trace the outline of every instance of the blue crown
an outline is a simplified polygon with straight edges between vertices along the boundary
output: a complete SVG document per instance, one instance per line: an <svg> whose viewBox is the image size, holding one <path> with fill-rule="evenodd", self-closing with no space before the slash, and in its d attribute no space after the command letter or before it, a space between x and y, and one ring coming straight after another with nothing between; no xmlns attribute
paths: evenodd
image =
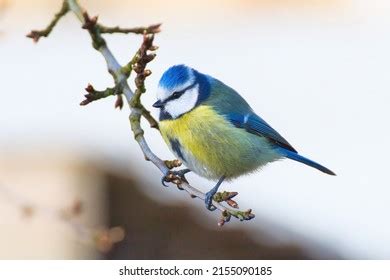
<svg viewBox="0 0 390 280"><path fill-rule="evenodd" d="M191 78L190 74L193 70L193 69L185 65L181 64L182 65L176 65L171 67L167 70L165 71L160 80L159 83L160 86L167 89L172 89L180 85L184 84Z"/></svg>

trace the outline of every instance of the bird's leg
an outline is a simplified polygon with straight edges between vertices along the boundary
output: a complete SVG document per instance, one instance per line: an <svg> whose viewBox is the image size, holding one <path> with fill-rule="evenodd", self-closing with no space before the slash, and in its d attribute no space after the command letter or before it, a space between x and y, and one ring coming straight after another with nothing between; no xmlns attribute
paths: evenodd
<svg viewBox="0 0 390 280"><path fill-rule="evenodd" d="M184 177L184 175L190 172L191 172L191 170L187 168L185 169L183 169L175 171L171 171L172 174L180 177Z"/></svg>
<svg viewBox="0 0 390 280"><path fill-rule="evenodd" d="M171 171L166 175L162 177L161 182L164 187L168 187L169 186L165 184L165 182L169 182L168 176L171 175L178 176L176 177L184 178L184 176L187 172L188 173L192 171L189 169L181 169L183 170Z"/></svg>
<svg viewBox="0 0 390 280"><path fill-rule="evenodd" d="M216 208L212 205L212 201L214 196L217 192L220 186L224 180L225 178L225 176L222 176L217 183L210 191L206 193L205 198L205 204L207 209L211 211L214 211Z"/></svg>

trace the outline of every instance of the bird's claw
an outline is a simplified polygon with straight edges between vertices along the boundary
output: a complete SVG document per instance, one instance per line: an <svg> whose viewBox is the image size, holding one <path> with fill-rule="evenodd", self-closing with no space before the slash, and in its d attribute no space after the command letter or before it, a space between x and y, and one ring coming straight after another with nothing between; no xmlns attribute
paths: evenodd
<svg viewBox="0 0 390 280"><path fill-rule="evenodd" d="M169 182L167 179L167 177L168 175L164 176L161 178L161 184L165 187L170 187L166 184L165 183L165 182Z"/></svg>
<svg viewBox="0 0 390 280"><path fill-rule="evenodd" d="M205 194L205 204L207 209L211 211L213 211L217 209L216 207L212 205L212 202L215 195L217 193L220 186L224 180L225 178L225 176L222 176L217 183L210 191Z"/></svg>
<svg viewBox="0 0 390 280"><path fill-rule="evenodd" d="M205 203L206 207L209 211L213 211L217 209L212 203L214 195L215 195L215 192L213 192L209 191L211 192L207 192L205 196Z"/></svg>
<svg viewBox="0 0 390 280"><path fill-rule="evenodd" d="M164 187L168 187L168 185L164 183L166 182L173 182L178 178L182 180L186 178L183 176L191 170L187 169L183 169L181 170L173 171L169 171L166 175L162 177L161 182Z"/></svg>
<svg viewBox="0 0 390 280"><path fill-rule="evenodd" d="M170 173L181 178L185 178L184 175L192 171L188 169L183 169L179 170L169 171L172 172Z"/></svg>

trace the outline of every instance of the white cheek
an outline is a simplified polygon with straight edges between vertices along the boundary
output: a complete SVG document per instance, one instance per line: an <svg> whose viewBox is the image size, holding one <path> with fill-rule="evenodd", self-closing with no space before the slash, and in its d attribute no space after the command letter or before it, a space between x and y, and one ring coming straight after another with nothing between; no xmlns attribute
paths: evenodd
<svg viewBox="0 0 390 280"><path fill-rule="evenodd" d="M195 107L198 97L198 92L199 86L197 85L191 89L186 91L181 97L175 100L173 100L169 102L165 105L165 111L169 113L172 117L172 118L176 118L185 113L190 111Z"/></svg>

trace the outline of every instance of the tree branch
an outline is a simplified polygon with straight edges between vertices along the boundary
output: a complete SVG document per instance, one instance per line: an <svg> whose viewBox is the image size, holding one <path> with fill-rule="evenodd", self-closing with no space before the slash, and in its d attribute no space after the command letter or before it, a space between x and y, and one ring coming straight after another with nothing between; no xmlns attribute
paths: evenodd
<svg viewBox="0 0 390 280"><path fill-rule="evenodd" d="M157 24L151 25L147 27L124 28L118 27L120 26L112 27L108 27L102 25L102 24L98 24L101 33L109 33L111 34L116 33L130 34L128 33L141 34L153 34L157 33L161 31L160 28L161 24Z"/></svg>
<svg viewBox="0 0 390 280"><path fill-rule="evenodd" d="M82 104L85 105L95 100L120 93L124 95L128 104L130 111L129 117L131 129L135 139L142 151L146 159L152 162L162 173L165 181L176 184L180 190L184 190L194 198L196 197L204 201L206 197L204 193L190 185L184 177L180 177L171 172L170 169L179 166L178 162L174 163L161 160L150 148L144 137L144 132L141 126L141 115L145 118L151 126L158 129L158 123L145 108L141 102L141 97L145 92L145 79L151 74L150 70L146 69L148 63L155 58L154 52L158 47L153 46L154 34L160 31L159 24L150 26L145 28L143 27L123 29L118 27L110 28L97 23L98 17L94 17L90 18L87 12L78 4L77 0L64 0L63 7L46 29L42 31L33 31L28 35L33 34L37 36L28 36L37 41L42 36L46 37L50 33L54 26L58 21L68 10L74 13L81 23L83 28L87 30L91 37L93 46L105 59L109 73L111 74L115 83L115 88L109 88L103 91L97 91L91 86L87 87L88 94ZM129 63L122 67L118 62L108 47L106 42L102 36L101 33L128 33L143 34L143 41L139 49ZM254 218L251 210L243 211L238 210L238 204L231 199L238 194L234 192L223 192L216 195L212 203L218 210L222 212L222 216L218 224L220 226L229 221L232 216L242 221ZM132 72L136 72L135 83L136 89L134 93L128 84L127 80ZM225 201L227 205L221 204Z"/></svg>
<svg viewBox="0 0 390 280"><path fill-rule="evenodd" d="M61 7L60 11L56 13L54 17L47 27L44 29L39 31L35 30L33 30L28 34L26 36L33 39L34 42L38 42L41 37L47 37L51 32L55 26L62 17L66 15L69 10L69 7L67 1L63 1L62 7Z"/></svg>
<svg viewBox="0 0 390 280"><path fill-rule="evenodd" d="M105 90L101 91L95 90L93 86L89 83L88 85L85 89L88 93L84 95L86 99L81 102L80 105L83 106L87 105L92 102L109 96L116 95L120 96L121 92L120 86L116 86L111 88L106 88ZM124 103L115 105L119 105L114 107L118 107L122 108L123 104Z"/></svg>

